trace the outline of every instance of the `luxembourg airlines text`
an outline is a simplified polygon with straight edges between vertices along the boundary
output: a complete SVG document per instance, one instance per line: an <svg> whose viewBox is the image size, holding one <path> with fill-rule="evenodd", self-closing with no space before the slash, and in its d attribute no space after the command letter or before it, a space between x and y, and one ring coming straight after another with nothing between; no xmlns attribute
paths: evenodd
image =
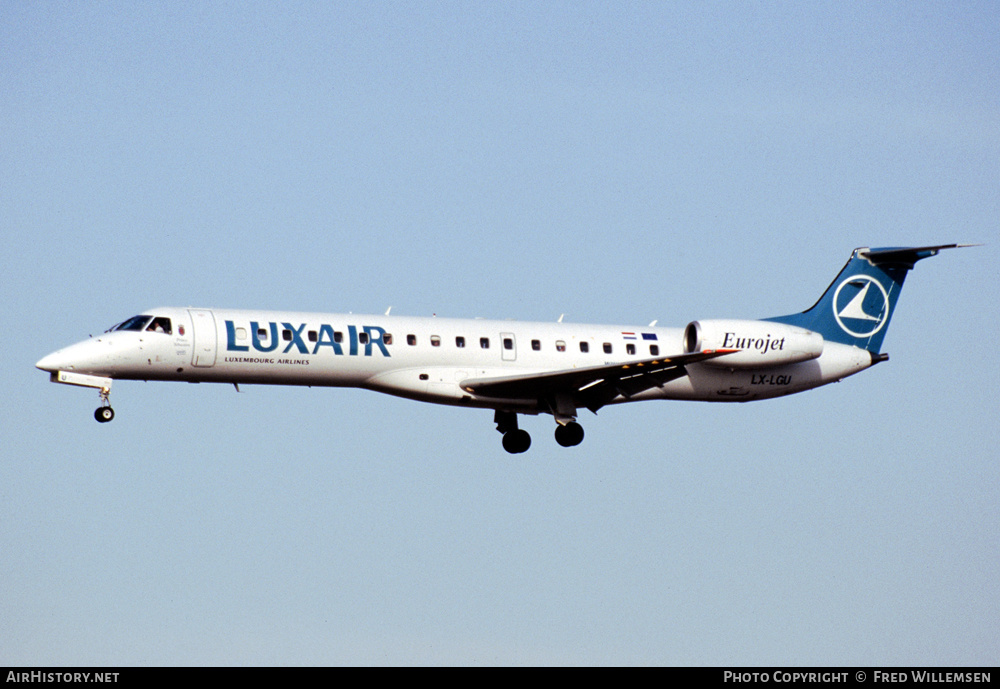
<svg viewBox="0 0 1000 689"><path fill-rule="evenodd" d="M275 364L298 365L309 365L311 361L304 359L280 359L252 357L224 357L224 363L239 363L262 364Z"/></svg>

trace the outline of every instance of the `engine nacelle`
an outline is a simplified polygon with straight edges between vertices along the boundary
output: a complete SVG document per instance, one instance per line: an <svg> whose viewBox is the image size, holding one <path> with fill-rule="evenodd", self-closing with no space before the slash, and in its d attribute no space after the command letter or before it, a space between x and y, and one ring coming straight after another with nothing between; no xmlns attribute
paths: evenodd
<svg viewBox="0 0 1000 689"><path fill-rule="evenodd" d="M822 354L824 341L821 335L810 330L773 322L742 320L706 320L692 322L686 327L684 335L684 349L686 353L715 349L733 349L741 351L702 362L705 366L724 368L751 368L770 367L796 363L815 359Z"/></svg>

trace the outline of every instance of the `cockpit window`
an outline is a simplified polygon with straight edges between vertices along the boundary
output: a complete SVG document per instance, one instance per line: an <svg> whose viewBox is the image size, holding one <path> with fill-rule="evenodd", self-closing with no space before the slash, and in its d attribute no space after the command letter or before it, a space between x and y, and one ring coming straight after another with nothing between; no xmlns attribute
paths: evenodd
<svg viewBox="0 0 1000 689"><path fill-rule="evenodd" d="M127 320L112 328L111 331L141 331L146 325L152 317L148 315L138 315Z"/></svg>
<svg viewBox="0 0 1000 689"><path fill-rule="evenodd" d="M172 334L171 327L171 322L169 318L165 317L155 317L146 329L149 332L156 332L170 335Z"/></svg>

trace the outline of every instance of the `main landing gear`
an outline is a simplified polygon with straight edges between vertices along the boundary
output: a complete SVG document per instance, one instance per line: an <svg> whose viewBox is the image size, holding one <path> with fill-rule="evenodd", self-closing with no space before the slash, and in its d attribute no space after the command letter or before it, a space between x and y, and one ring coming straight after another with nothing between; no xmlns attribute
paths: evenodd
<svg viewBox="0 0 1000 689"><path fill-rule="evenodd" d="M518 428L517 417L516 413L496 410L494 421L497 425L497 431L503 434L503 446L506 451L512 454L519 454L528 450L531 444L530 435L524 430ZM580 444L585 436L582 426L574 421L556 425L555 438L558 444L564 447L571 447Z"/></svg>
<svg viewBox="0 0 1000 689"><path fill-rule="evenodd" d="M515 429L504 434L502 442L504 448L508 453L515 454L523 453L529 449L531 442L530 436L524 429Z"/></svg>
<svg viewBox="0 0 1000 689"><path fill-rule="evenodd" d="M525 431L518 428L517 415L512 412L504 412L497 410L495 413L494 421L497 425L497 431L503 435L503 439L502 443L505 450L512 454L519 454L528 450L531 443L530 435Z"/></svg>
<svg viewBox="0 0 1000 689"><path fill-rule="evenodd" d="M581 425L575 422L569 422L564 425L557 425L555 432L555 438L558 444L564 447L568 447L575 446L581 443L584 437L584 431Z"/></svg>

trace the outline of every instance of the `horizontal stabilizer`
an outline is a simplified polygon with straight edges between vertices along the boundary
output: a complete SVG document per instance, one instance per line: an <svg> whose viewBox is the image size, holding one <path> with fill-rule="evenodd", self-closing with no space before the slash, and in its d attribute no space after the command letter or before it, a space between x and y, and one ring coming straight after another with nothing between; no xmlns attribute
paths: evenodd
<svg viewBox="0 0 1000 689"><path fill-rule="evenodd" d="M859 256L868 260L874 265L887 264L896 264L905 265L911 268L919 260L937 255L940 250L978 246L974 244L951 244L923 247L912 247L869 249L860 251Z"/></svg>

